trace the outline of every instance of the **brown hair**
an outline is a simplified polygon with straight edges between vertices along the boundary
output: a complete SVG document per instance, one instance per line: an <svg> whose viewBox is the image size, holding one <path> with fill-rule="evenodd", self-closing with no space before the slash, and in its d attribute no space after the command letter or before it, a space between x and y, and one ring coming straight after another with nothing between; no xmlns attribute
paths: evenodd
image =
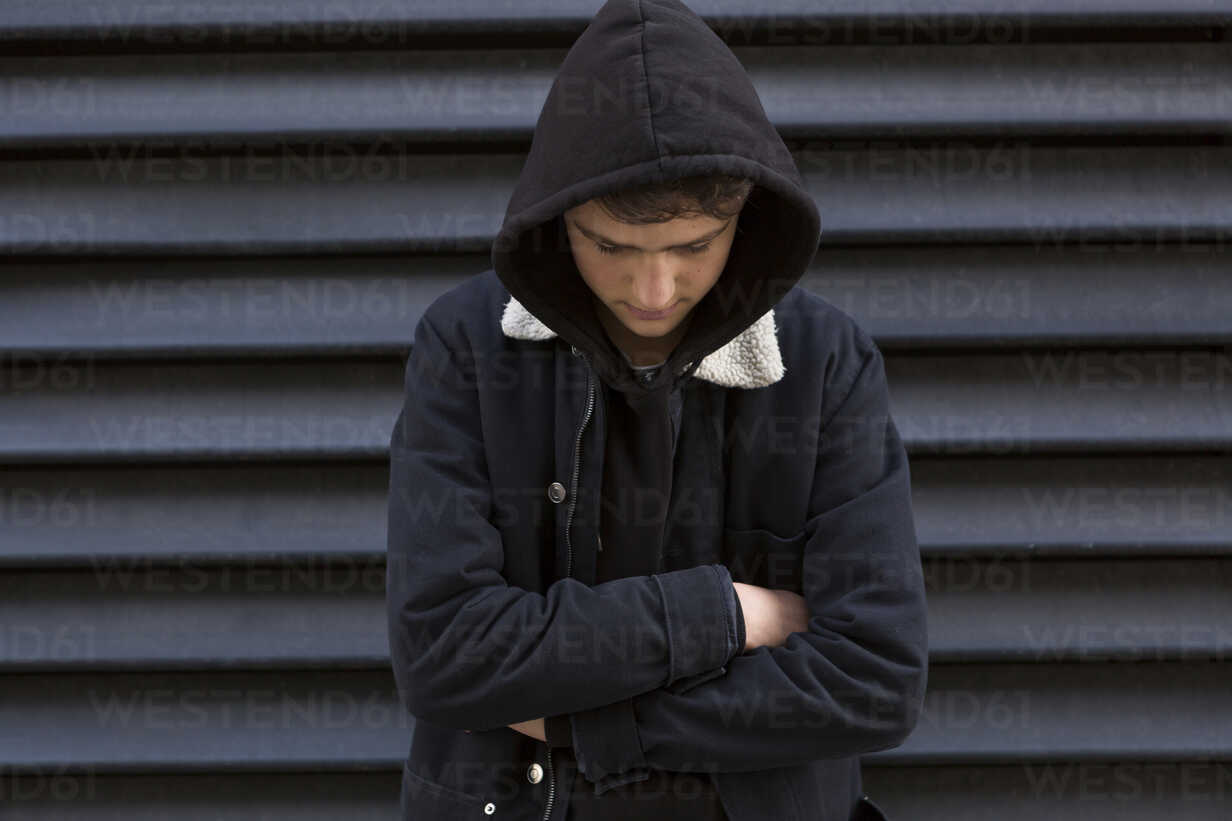
<svg viewBox="0 0 1232 821"><path fill-rule="evenodd" d="M755 184L750 179L721 174L679 177L665 182L645 184L609 193L595 198L595 202L617 221L632 224L661 223L682 216L704 215L717 219L727 219L739 213Z"/></svg>

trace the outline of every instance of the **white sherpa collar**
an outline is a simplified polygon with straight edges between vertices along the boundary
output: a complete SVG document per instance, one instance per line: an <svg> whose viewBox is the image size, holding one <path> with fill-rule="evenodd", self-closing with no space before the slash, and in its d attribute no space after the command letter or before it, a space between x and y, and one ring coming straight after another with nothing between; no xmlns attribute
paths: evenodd
<svg viewBox="0 0 1232 821"><path fill-rule="evenodd" d="M767 386L780 380L785 373L775 329L774 309L772 308L726 344L706 356L693 373L694 377L722 386L748 389ZM506 336L520 340L541 341L555 338L557 334L531 313L512 295L502 314L501 327Z"/></svg>

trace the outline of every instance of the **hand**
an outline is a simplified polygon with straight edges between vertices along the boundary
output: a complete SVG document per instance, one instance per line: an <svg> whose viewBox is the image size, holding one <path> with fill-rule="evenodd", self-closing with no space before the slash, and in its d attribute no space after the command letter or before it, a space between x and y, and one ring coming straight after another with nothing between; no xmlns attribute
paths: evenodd
<svg viewBox="0 0 1232 821"><path fill-rule="evenodd" d="M546 742L546 733L544 719L541 718L531 720L508 725L508 726L516 731L529 736L538 740Z"/></svg>
<svg viewBox="0 0 1232 821"><path fill-rule="evenodd" d="M546 732L543 718L540 718L523 722L507 725L511 729L542 741L546 741ZM466 729L464 733L471 734L472 730Z"/></svg>
<svg viewBox="0 0 1232 821"><path fill-rule="evenodd" d="M782 646L791 632L806 632L809 616L804 597L791 591L774 589L734 582L734 586L744 613L746 632L745 652L761 646Z"/></svg>

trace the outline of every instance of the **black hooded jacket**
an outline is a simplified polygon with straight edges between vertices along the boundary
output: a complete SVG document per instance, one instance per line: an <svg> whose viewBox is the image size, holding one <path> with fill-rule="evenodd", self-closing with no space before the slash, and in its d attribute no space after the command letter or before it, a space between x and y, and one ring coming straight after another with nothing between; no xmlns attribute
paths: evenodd
<svg viewBox="0 0 1232 821"><path fill-rule="evenodd" d="M643 781L669 793L677 772L701 774L723 811L677 817L846 821L876 814L861 788L859 755L900 744L918 720L927 670L924 588L912 515L907 457L889 411L883 361L874 343L851 317L797 285L816 252L821 219L799 172L734 54L698 16L677 0L608 0L569 51L548 94L492 252L492 267L435 299L416 328L391 449L386 591L393 671L404 703L417 720L403 776L404 818L565 819L580 788L617 802ZM589 289L577 270L562 220L563 211L607 192L639 184L714 172L753 180L721 278L690 313L684 337L650 379L639 379L598 321ZM810 628L779 646L744 651L744 623L733 580L803 594L810 610ZM639 487L665 502L659 515L621 515L621 493ZM547 718L547 744L508 728L508 724Z"/></svg>

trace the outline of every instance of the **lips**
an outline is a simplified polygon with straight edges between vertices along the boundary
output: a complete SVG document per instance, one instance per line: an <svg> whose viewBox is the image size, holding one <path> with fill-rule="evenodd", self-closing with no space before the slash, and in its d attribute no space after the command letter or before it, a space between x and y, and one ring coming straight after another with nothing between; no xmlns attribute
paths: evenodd
<svg viewBox="0 0 1232 821"><path fill-rule="evenodd" d="M667 309L656 313L643 311L631 305L628 306L631 312L638 318L647 320L664 318L672 314L678 306L679 301Z"/></svg>

